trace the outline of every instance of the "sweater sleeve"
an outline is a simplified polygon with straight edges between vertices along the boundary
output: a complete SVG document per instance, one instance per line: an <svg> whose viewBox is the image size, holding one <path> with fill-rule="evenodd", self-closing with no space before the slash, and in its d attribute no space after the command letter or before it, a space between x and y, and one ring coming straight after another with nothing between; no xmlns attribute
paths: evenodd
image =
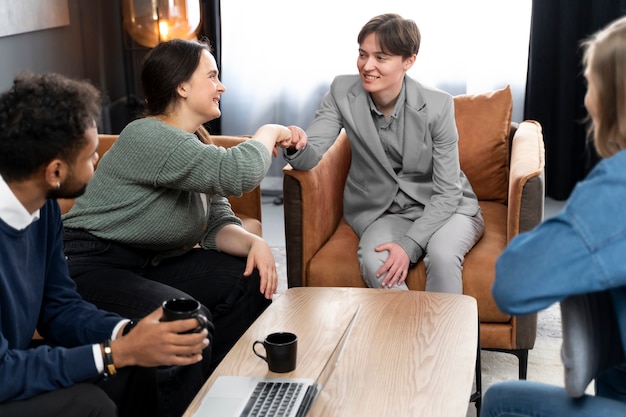
<svg viewBox="0 0 626 417"><path fill-rule="evenodd" d="M20 400L27 399L39 394L71 386L81 381L96 377L99 373L96 368L91 345L87 345L73 348L51 347L46 345L24 350L14 349L9 349L7 340L3 337L0 341L0 358L2 358L2 365L0 369L0 403L11 400Z"/></svg>
<svg viewBox="0 0 626 417"><path fill-rule="evenodd" d="M99 343L111 337L112 332L115 327L122 319L119 315L99 309L94 305L83 300L77 290L75 282L71 279L63 250L62 230L63 226L56 201L51 201L56 209L46 216L54 229L41 252L46 254L45 282L37 326L41 334L48 340L59 346L73 347L88 344Z"/></svg>
<svg viewBox="0 0 626 417"><path fill-rule="evenodd" d="M211 195L216 194L226 196L238 196L255 188L266 175L271 163L271 156L263 144L254 140L249 140L228 149L212 145L205 145L194 137L192 139L182 140L169 152L159 171L155 180L155 185L170 188L194 192L202 192Z"/></svg>
<svg viewBox="0 0 626 417"><path fill-rule="evenodd" d="M241 220L235 216L230 205L227 198L219 196L214 196L211 200L209 208L209 219L208 223L209 227L203 237L200 243L203 249L208 249L217 250L216 237L217 234L222 227L228 224L236 224L241 226L242 224Z"/></svg>

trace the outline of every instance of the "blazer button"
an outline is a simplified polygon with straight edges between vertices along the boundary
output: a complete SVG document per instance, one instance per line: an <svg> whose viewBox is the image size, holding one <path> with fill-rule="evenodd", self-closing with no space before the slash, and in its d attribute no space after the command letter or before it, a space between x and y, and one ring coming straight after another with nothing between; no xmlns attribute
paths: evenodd
<svg viewBox="0 0 626 417"><path fill-rule="evenodd" d="M207 225L202 225L201 229L202 231L206 231L208 229Z"/></svg>
<svg viewBox="0 0 626 417"><path fill-rule="evenodd" d="M185 245L181 248L185 251L188 251L189 250L189 246L187 245Z"/></svg>

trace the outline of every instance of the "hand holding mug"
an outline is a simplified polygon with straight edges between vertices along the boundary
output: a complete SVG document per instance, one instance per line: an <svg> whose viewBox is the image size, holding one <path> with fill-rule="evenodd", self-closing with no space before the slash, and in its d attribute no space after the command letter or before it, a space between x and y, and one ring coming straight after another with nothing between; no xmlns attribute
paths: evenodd
<svg viewBox="0 0 626 417"><path fill-rule="evenodd" d="M183 333L198 333L207 328L209 323L207 317L203 314L201 303L194 299L180 298L168 299L162 303L163 313L161 320L164 322L194 318L198 321L199 326L191 330Z"/></svg>
<svg viewBox="0 0 626 417"><path fill-rule="evenodd" d="M210 343L210 335L201 329L196 333L182 334L194 329L194 322L200 323L200 319L195 318L189 322L179 321L165 323L163 319L163 308L159 307L139 321L130 333L123 335L119 334L117 338L111 342L112 352L116 369L128 366L152 367L157 366L184 366L196 363L202 360L203 351ZM209 333L213 326L208 321Z"/></svg>

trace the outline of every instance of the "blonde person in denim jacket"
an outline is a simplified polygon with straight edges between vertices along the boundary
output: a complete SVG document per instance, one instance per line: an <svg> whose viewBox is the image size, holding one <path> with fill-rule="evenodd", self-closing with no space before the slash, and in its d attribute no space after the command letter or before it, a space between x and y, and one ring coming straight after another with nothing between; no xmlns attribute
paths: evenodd
<svg viewBox="0 0 626 417"><path fill-rule="evenodd" d="M497 262L493 295L500 309L508 314L517 315L536 312L573 295L608 291L612 299L622 340L622 349L626 344L626 240L626 221L623 216L626 198L626 17L614 22L584 42L585 76L589 85L584 103L590 116L595 148L604 159L576 186L562 211L533 230L519 236L513 240ZM496 384L489 388L485 394L481 417L541 417L626 416L626 372L623 365L609 369L596 378L596 395L571 398L564 388L527 381L513 381Z"/></svg>

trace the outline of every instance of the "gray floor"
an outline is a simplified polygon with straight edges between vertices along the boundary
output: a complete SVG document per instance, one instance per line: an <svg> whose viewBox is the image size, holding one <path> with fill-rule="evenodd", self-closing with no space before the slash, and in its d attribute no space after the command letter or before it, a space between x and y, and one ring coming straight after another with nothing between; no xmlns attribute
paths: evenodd
<svg viewBox="0 0 626 417"><path fill-rule="evenodd" d="M285 247L284 222L284 213L282 204L273 204L276 197L275 195L262 195L262 214L263 236L268 243L270 247Z"/></svg>

